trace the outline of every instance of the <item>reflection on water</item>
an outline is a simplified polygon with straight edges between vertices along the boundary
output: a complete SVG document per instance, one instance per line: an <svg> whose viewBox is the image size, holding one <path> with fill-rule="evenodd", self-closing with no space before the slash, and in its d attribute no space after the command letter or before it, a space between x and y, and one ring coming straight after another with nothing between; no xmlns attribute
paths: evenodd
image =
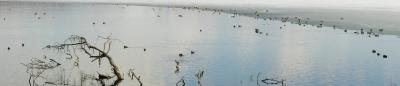
<svg viewBox="0 0 400 86"><path fill-rule="evenodd" d="M360 30L343 30L330 27L319 27L282 22L274 19L268 20L226 13L215 10L211 11L175 8L116 5L77 4L9 3L0 5L0 17L5 18L0 24L0 36L2 40L1 44L3 48L0 52L0 63L4 77L14 77L12 78L4 78L0 80L3 85L30 85L32 78L39 78L34 82L38 85L48 84L81 85L111 85L117 83L122 86L134 85L165 86L175 85L180 86L193 86L197 85L204 86L254 86L275 85L298 86L352 85L387 86L399 84L400 74L398 53L400 46L396 46L400 41L396 36L388 35L382 35L378 37L368 34L362 34ZM62 44L72 35L77 35L83 37L93 46L99 47L104 53L91 50L86 51L80 49L77 51L71 50L67 53L56 50L42 49L48 45L57 45ZM91 58L86 57L104 57L105 53L109 55L119 69L122 80L118 80L115 70L112 65L108 64L110 60ZM110 42L99 36L109 36L116 39ZM25 71L26 67L31 68L38 68L43 70ZM37 72L43 72L43 77L38 77ZM382 54L377 57L376 53ZM83 47L89 49L88 45ZM376 54L370 51L375 50ZM368 33L368 29L363 31ZM22 67L20 63L25 63ZM20 83L27 81L30 83ZM47 69L52 71L43 71Z"/></svg>

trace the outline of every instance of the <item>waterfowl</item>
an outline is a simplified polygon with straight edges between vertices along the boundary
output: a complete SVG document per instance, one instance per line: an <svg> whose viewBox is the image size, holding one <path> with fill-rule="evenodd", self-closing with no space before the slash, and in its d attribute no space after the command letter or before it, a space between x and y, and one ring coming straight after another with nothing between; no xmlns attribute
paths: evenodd
<svg viewBox="0 0 400 86"><path fill-rule="evenodd" d="M20 44L23 46L21 47L24 47L24 43Z"/></svg>
<svg viewBox="0 0 400 86"><path fill-rule="evenodd" d="M259 29L256 28L255 31L255 33L259 33Z"/></svg>
<svg viewBox="0 0 400 86"><path fill-rule="evenodd" d="M379 29L379 32L383 32L383 29Z"/></svg>
<svg viewBox="0 0 400 86"><path fill-rule="evenodd" d="M387 58L387 55L383 55L383 58Z"/></svg>
<svg viewBox="0 0 400 86"><path fill-rule="evenodd" d="M191 54L194 54L196 52L192 51L191 50Z"/></svg>
<svg viewBox="0 0 400 86"><path fill-rule="evenodd" d="M142 49L145 51L146 51L146 48Z"/></svg>
<svg viewBox="0 0 400 86"><path fill-rule="evenodd" d="M183 57L184 55L183 54L179 54L179 57Z"/></svg>
<svg viewBox="0 0 400 86"><path fill-rule="evenodd" d="M129 47L125 45L123 47L124 49Z"/></svg>
<svg viewBox="0 0 400 86"><path fill-rule="evenodd" d="M10 50L10 47L6 48L9 50Z"/></svg>
<svg viewBox="0 0 400 86"><path fill-rule="evenodd" d="M377 56L380 56L380 53L377 53Z"/></svg>
<svg viewBox="0 0 400 86"><path fill-rule="evenodd" d="M376 53L376 49L375 51L373 48L372 53Z"/></svg>

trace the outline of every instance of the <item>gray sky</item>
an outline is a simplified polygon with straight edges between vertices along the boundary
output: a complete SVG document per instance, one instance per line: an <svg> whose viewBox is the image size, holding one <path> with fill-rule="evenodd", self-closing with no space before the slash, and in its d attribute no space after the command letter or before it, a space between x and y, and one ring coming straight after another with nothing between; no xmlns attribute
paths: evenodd
<svg viewBox="0 0 400 86"><path fill-rule="evenodd" d="M400 0L0 0L1 1L50 1L71 2L117 2L121 3L126 2L133 3L137 2L142 3L157 3L168 4L172 3L179 4L204 4L223 5L227 5L248 6L271 6L292 7L314 7L335 8L374 8L383 9L381 8L388 9L400 9Z"/></svg>

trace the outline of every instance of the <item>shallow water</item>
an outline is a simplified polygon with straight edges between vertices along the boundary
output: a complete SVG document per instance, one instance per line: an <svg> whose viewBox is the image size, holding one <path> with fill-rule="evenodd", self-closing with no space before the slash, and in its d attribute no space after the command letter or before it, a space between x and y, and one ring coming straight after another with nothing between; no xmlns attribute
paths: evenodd
<svg viewBox="0 0 400 86"><path fill-rule="evenodd" d="M400 50L400 46L396 46L400 41L397 36L387 35L380 35L380 37L369 37L365 34L361 35L353 34L353 30L345 32L341 29L334 29L330 27L319 28L308 25L304 26L276 21L257 19L245 16L238 16L231 18L232 14L223 13L219 14L208 11L187 10L178 8L113 5L79 4L73 4L13 3L0 6L0 18L6 18L0 21L1 39L0 61L3 77L0 83L7 86L12 85L22 86L29 85L27 81L29 77L25 72L26 68L19 63L27 63L31 58L40 57L47 55L51 58L57 58L58 61L63 62L62 55L53 55L54 51L42 50L47 45L62 42L71 35L79 35L87 38L91 43L101 46L102 44L96 42L99 36L110 36L122 41L114 41L110 54L123 72L126 79L121 82L121 86L138 85L137 81L128 79L127 75L128 69L134 68L136 74L140 76L145 86L166 86L175 85L183 76L187 86L197 85L195 74L199 71L204 70L204 76L201 83L205 86L257 86L257 81L264 86L260 80L265 78L284 79L287 86L324 86L328 85L351 86L388 86L400 84L399 58L400 54L395 52ZM99 69L101 73L110 74L109 66L103 62L103 66L99 67L97 62L88 63L91 59L81 57L81 72L96 74ZM372 53L372 49L389 56L385 59ZM176 66L175 60L180 61L179 72L175 74ZM253 31L256 27L265 34L257 34ZM242 25L242 28L233 28L233 25ZM67 72L67 74L74 76L74 72ZM123 49L124 44L131 48ZM185 55L179 58L179 52ZM26 44L23 48L20 43ZM192 55L190 51L196 51ZM256 78L259 73L259 79ZM287 25L280 29L283 25Z"/></svg>

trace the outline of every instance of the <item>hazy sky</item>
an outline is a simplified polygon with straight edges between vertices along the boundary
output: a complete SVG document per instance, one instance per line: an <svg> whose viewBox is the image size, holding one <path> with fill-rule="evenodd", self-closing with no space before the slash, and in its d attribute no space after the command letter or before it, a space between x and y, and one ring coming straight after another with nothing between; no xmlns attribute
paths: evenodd
<svg viewBox="0 0 400 86"><path fill-rule="evenodd" d="M0 0L1 1L51 1L72 2L103 2L129 2L152 3L173 4L171 3L186 4L204 4L223 5L227 5L248 6L272 6L293 7L317 7L338 8L385 8L396 9L400 9L400 0Z"/></svg>

